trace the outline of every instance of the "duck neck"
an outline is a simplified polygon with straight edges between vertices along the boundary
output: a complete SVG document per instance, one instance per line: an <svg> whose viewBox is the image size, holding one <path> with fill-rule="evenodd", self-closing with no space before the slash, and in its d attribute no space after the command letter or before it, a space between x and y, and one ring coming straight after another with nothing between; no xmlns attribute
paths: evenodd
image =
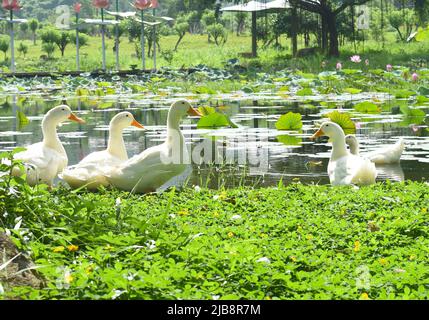
<svg viewBox="0 0 429 320"><path fill-rule="evenodd" d="M349 145L350 149L350 152L355 155L359 155L359 146L358 142L354 143L353 143Z"/></svg>
<svg viewBox="0 0 429 320"><path fill-rule="evenodd" d="M333 147L332 150L331 160L336 160L347 155L348 155L347 146L346 148L345 138L344 134L341 134L341 132L338 136L333 139L332 144Z"/></svg>
<svg viewBox="0 0 429 320"><path fill-rule="evenodd" d="M167 125L167 138L166 143L172 145L170 144L175 144L179 142L181 146L184 142L184 139L180 129L180 123L181 119L178 115L173 112L169 112L168 116Z"/></svg>
<svg viewBox="0 0 429 320"><path fill-rule="evenodd" d="M46 147L53 149L59 152L64 154L66 153L64 148L58 136L57 131L57 127L58 123L54 123L45 118L42 122L43 141L43 145Z"/></svg>
<svg viewBox="0 0 429 320"><path fill-rule="evenodd" d="M109 139L108 144L107 151L114 156L119 158L122 160L127 160L128 158L124 141L123 136L123 129L115 128L110 127Z"/></svg>

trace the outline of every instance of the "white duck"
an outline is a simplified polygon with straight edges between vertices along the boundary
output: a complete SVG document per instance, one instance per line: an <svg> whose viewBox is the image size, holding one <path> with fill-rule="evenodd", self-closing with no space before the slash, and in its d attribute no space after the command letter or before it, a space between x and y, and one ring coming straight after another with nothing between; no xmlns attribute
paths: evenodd
<svg viewBox="0 0 429 320"><path fill-rule="evenodd" d="M133 115L129 112L121 112L111 119L109 130L109 139L107 149L103 151L95 152L90 154L80 161L77 165L71 166L65 169L60 176L64 180L74 189L86 186L87 189L94 190L98 189L99 186L108 186L109 184L105 176L105 174L111 171L113 167L117 166L128 159L128 157L123 137L123 130L128 127L132 126L143 129L144 128L140 123L136 121Z"/></svg>
<svg viewBox="0 0 429 320"><path fill-rule="evenodd" d="M345 140L345 135L342 129L338 124L331 122L324 122L318 131L313 135L313 139L320 136L328 136L332 142L332 151L328 167L328 174L332 185L348 185L352 184L361 185L367 185L375 183L377 172L374 164L368 159L352 154L347 150Z"/></svg>
<svg viewBox="0 0 429 320"><path fill-rule="evenodd" d="M65 150L57 134L57 126L61 123L67 120L75 121L81 123L85 121L76 116L67 105L60 105L50 110L43 118L42 123L43 141L26 147L26 151L15 154L14 158L23 161L26 171L26 179L28 184L32 186L42 183L46 184L51 187L55 178L68 164L68 158ZM15 166L12 171L13 176L20 176L25 173Z"/></svg>
<svg viewBox="0 0 429 320"><path fill-rule="evenodd" d="M365 155L369 159L376 164L392 164L399 163L403 152L405 148L404 140L401 137L393 146L389 146L377 151L375 151ZM355 155L359 155L359 143L357 139L354 135L347 135L345 138L346 144L350 147L350 152Z"/></svg>
<svg viewBox="0 0 429 320"><path fill-rule="evenodd" d="M186 115L197 116L201 116L200 112L192 107L189 102L181 100L173 103L169 110L167 122L167 135L166 140L163 144L149 148L113 169L112 172L106 175L111 184L119 189L141 193L153 192L170 180L184 172L188 164L190 163L188 151L186 147L184 137L180 130L180 122Z"/></svg>

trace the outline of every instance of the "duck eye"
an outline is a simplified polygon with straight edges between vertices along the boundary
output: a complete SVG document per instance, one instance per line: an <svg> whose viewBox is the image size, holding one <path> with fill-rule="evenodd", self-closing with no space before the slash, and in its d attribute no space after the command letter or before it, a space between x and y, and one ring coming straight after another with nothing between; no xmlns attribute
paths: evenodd
<svg viewBox="0 0 429 320"><path fill-rule="evenodd" d="M129 115L126 115L126 117L129 117Z"/></svg>
<svg viewBox="0 0 429 320"><path fill-rule="evenodd" d="M62 108L62 111L65 111L65 108Z"/></svg>

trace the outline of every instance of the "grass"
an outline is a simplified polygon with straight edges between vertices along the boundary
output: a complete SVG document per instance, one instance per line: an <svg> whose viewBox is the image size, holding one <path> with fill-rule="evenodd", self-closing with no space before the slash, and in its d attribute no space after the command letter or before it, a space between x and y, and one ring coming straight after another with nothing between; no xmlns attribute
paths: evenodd
<svg viewBox="0 0 429 320"><path fill-rule="evenodd" d="M0 190L0 214L3 218L0 229L8 229L17 245L30 254L40 273L46 280L46 287L39 289L24 287L9 288L0 277L6 292L4 298L16 297L26 299L304 299L428 299L429 288L427 260L429 256L429 193L427 184L418 182L386 183L360 188L293 184L276 188L213 190L202 188L188 188L143 196L104 190L97 193L71 192L63 188L56 189L50 194L43 185L32 190L15 177L7 189L3 181ZM22 223L17 228L15 223L21 219Z"/></svg>
<svg viewBox="0 0 429 320"><path fill-rule="evenodd" d="M384 49L378 41L370 40L364 44L360 43L355 50L353 45L348 43L341 48L341 57L328 59L321 55L317 55L300 59L291 59L290 40L283 37L280 42L283 48L278 50L273 48L260 48L258 59L248 59L240 58L240 53L251 51L251 37L247 35L240 36L230 33L226 44L222 46L217 46L213 43L208 43L206 35L195 35L187 34L183 40L171 63L168 62L158 53L158 67L165 66L177 68L194 66L199 64L203 64L213 67L222 68L229 59L239 58L243 66L269 72L286 68L295 68L308 72L319 72L323 70L321 61L326 61L328 67L334 68L338 61L342 61L345 67L351 67L350 56L356 53L361 54L364 59L369 59L371 67L384 69L387 63L394 65L419 65L422 58L427 67L427 53L429 49L429 43L402 43L396 42L394 33L386 33L387 42ZM41 49L41 40L34 47L31 40L17 40L16 47L23 41L29 48L29 52L25 58L17 53L17 70L30 72L39 71L62 71L75 70L75 46L72 44L67 47L64 57L60 57L60 53L57 49L52 59L45 60L40 58L44 54ZM81 48L81 70L89 71L101 68L101 37L91 37L88 46ZM134 43L130 43L124 36L121 40L120 55L120 64L123 69L130 69L132 64L140 68L141 62L136 56ZM114 44L114 39L107 39L107 63L108 69L113 70L115 66L114 53L112 49ZM161 50L172 50L177 40L177 36L172 35L161 37ZM0 60L0 67L7 71L10 61ZM153 68L152 58L147 58L147 69ZM304 45L300 43L300 49Z"/></svg>

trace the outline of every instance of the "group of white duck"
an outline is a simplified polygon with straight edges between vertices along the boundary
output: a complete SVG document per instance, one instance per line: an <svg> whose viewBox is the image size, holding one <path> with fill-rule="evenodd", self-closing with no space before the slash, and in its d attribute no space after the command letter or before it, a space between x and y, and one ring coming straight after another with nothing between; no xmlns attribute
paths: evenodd
<svg viewBox="0 0 429 320"><path fill-rule="evenodd" d="M109 139L107 149L103 151L91 153L77 164L69 167L67 154L58 136L57 129L58 125L68 120L85 123L83 119L77 117L67 105L60 105L50 110L44 117L42 123L43 141L26 147L26 150L15 155L16 159L22 160L26 173L14 166L12 174L19 177L25 173L28 184L33 186L42 183L52 187L54 179L58 176L68 183L73 189L85 187L91 190L95 190L101 186L107 186L111 185L119 189L141 193L153 192L173 178L181 174L186 168L185 164L172 161L164 161L179 150L183 157L189 157L184 138L180 130L180 122L186 115L201 117L200 112L192 107L189 102L181 100L172 104L169 110L167 122L167 136L165 142L157 146L147 149L141 153L129 159L127 153L122 133L125 128L133 126L141 129L145 129L134 117L130 112L122 112L118 114L111 120L109 128Z"/></svg>
<svg viewBox="0 0 429 320"><path fill-rule="evenodd" d="M91 153L77 164L69 167L67 154L58 136L57 129L58 125L67 120L82 123L86 122L75 115L67 105L60 105L50 110L44 117L42 123L43 141L26 147L26 151L16 154L14 158L22 160L26 173L17 167L13 168L12 174L18 176L25 174L28 183L33 186L42 183L52 186L57 175L75 189L85 187L90 190L95 190L102 186L106 187L110 185L122 190L144 193L153 192L173 178L185 171L187 165L182 161L164 161L179 151L181 159L189 158L183 135L180 130L180 122L187 115L200 117L201 113L192 107L188 101L181 100L172 104L168 114L166 139L164 143L147 149L141 153L129 159L123 138L123 130L129 126L145 129L142 125L138 122L130 112L122 112L114 116L110 123L107 150ZM377 172L375 164L385 164L398 163L404 149L404 140L400 140L394 145L370 154L364 157L359 154L359 143L355 136L351 135L346 136L343 130L338 124L331 122L324 122L312 138L323 136L328 136L332 145L332 151L328 167L328 174L332 185L366 185L375 183Z"/></svg>
<svg viewBox="0 0 429 320"><path fill-rule="evenodd" d="M399 163L400 159L406 145L401 137L394 145L386 147L363 156L360 155L359 148L359 143L357 139L354 135L346 135L341 127L335 123L327 121L322 124L320 128L312 137L312 139L322 136L327 136L332 144L332 150L327 171L332 185L367 185L375 183L377 176L377 170L375 164L392 164ZM348 144L349 150L347 148Z"/></svg>

